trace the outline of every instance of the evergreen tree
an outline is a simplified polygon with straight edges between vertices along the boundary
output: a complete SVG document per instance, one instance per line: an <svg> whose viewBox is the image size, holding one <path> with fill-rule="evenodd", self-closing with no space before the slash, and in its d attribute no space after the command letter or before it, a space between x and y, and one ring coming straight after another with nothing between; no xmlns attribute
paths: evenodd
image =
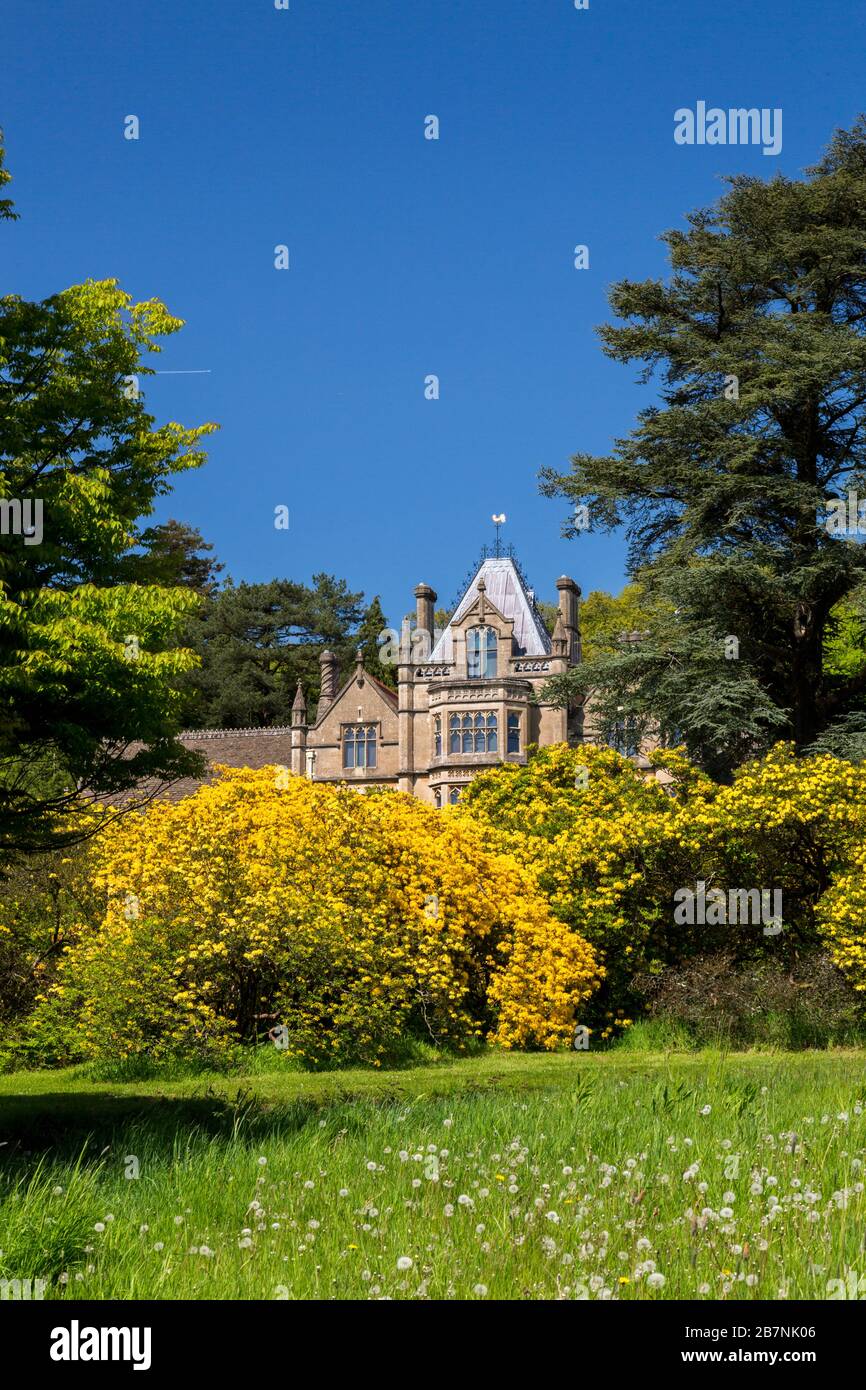
<svg viewBox="0 0 866 1390"><path fill-rule="evenodd" d="M203 597L213 596L219 586L219 575L225 568L210 555L214 546L204 541L199 531L170 518L166 523L144 529L137 542L143 551L122 557L120 573L126 582L186 587Z"/></svg>
<svg viewBox="0 0 866 1390"><path fill-rule="evenodd" d="M600 330L605 350L615 361L643 363L643 381L659 372L660 402L641 412L636 428L606 456L575 455L570 475L545 471L542 490L586 506L591 529L627 528L630 576L640 580L659 618L640 639L550 686L560 700L592 687L606 708L622 707L679 741L719 776L779 737L792 737L801 749L845 724L863 705L866 670L834 671L824 663L825 636L834 608L864 582L866 551L856 533L834 534L831 518L850 491L866 498L866 124L862 116L851 131L836 132L823 159L800 180L737 176L716 206L690 215L687 229L665 233L673 273L668 281L620 282L611 289L610 302L620 322Z"/></svg>
<svg viewBox="0 0 866 1390"><path fill-rule="evenodd" d="M396 689L396 668L392 665L383 664L381 660L382 645L380 641L380 635L388 626L378 595L371 600L357 633L357 644L363 651L366 671L392 689Z"/></svg>
<svg viewBox="0 0 866 1390"><path fill-rule="evenodd" d="M343 677L348 674L358 642L358 629L363 617L362 595L350 592L345 582L322 573L313 577L313 588L286 579L254 584L229 582L209 599L189 635L190 645L201 658L201 668L183 679L188 728L222 727L229 728L286 725L291 722L291 708L299 678L304 686L309 719L314 713L320 686L319 656L326 647L336 654Z"/></svg>

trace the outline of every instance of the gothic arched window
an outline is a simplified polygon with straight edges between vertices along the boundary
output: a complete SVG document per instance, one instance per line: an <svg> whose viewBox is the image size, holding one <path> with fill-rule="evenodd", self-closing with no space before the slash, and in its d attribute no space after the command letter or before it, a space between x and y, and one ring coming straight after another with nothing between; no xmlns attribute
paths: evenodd
<svg viewBox="0 0 866 1390"><path fill-rule="evenodd" d="M498 718L495 712L479 712L473 715L467 714L460 716L455 714L449 717L449 752L470 754L498 751Z"/></svg>
<svg viewBox="0 0 866 1390"><path fill-rule="evenodd" d="M441 756L442 750L442 734L441 717L437 714L434 719L434 755L437 757Z"/></svg>
<svg viewBox="0 0 866 1390"><path fill-rule="evenodd" d="M460 795L460 787L451 787L449 794L449 803L453 805L459 801Z"/></svg>
<svg viewBox="0 0 866 1390"><path fill-rule="evenodd" d="M471 678L495 678L497 673L498 636L494 628L487 626L477 626L469 629L467 633L467 675Z"/></svg>

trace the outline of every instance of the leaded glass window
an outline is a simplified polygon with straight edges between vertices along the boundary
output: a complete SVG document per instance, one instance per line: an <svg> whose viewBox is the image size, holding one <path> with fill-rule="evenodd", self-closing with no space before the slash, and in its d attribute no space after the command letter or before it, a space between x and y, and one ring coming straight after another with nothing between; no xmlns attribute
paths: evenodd
<svg viewBox="0 0 866 1390"><path fill-rule="evenodd" d="M520 717L518 713L510 712L507 718L507 753L520 753Z"/></svg>
<svg viewBox="0 0 866 1390"><path fill-rule="evenodd" d="M467 633L467 675L472 678L495 678L497 674L498 638L496 630L488 626L480 626L469 629Z"/></svg>
<svg viewBox="0 0 866 1390"><path fill-rule="evenodd" d="M377 767L377 731L375 725L359 725L355 726L343 726L343 765L344 769L371 768Z"/></svg>

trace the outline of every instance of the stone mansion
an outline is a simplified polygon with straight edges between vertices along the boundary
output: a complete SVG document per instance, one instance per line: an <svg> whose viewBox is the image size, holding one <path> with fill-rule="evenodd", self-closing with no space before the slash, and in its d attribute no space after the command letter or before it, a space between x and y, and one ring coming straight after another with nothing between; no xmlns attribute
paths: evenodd
<svg viewBox="0 0 866 1390"><path fill-rule="evenodd" d="M512 555L483 557L443 632L434 634L435 590L423 583L415 587L416 623L410 637L407 625L396 662L397 693L366 672L360 654L351 673L341 680L335 657L328 650L321 653L321 690L315 719L308 722L304 691L298 686L289 727L251 730L210 730L183 734L184 745L204 752L210 763L257 767L276 764L317 781L395 787L439 806L454 802L477 771L502 762L525 763L529 744L580 743L583 736L583 708L568 709L541 702L538 694L549 679L581 661L578 584L564 576L557 580L558 611L553 633L548 633L532 593Z"/></svg>

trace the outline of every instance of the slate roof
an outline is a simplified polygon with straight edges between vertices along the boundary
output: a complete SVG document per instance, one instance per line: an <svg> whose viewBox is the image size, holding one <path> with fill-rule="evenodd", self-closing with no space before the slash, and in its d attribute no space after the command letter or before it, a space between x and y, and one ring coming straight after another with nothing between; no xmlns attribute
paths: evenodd
<svg viewBox="0 0 866 1390"><path fill-rule="evenodd" d="M507 618L514 620L515 656L549 656L551 652L551 641L540 614L535 608L513 559L509 557L483 559L460 601L447 627L431 653L430 662L453 660L452 623L460 620L478 597L477 586L482 577L486 587L485 597Z"/></svg>

